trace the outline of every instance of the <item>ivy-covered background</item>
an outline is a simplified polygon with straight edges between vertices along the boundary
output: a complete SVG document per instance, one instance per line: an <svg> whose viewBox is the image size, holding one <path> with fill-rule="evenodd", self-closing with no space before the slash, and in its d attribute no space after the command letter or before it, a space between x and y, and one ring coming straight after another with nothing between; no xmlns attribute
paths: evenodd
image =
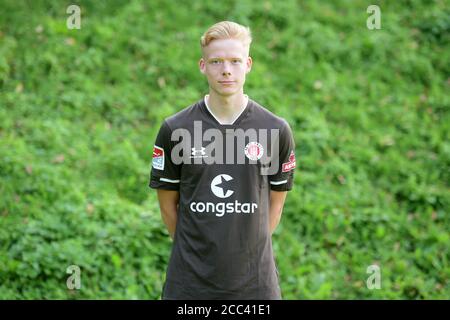
<svg viewBox="0 0 450 320"><path fill-rule="evenodd" d="M251 53L255 63L246 83L246 94L288 121L295 133L297 162L294 190L289 193L281 221L273 237L274 247L284 299L449 299L449 200L450 160L449 127L450 48L449 44L450 14L448 1L346 1L242 0L220 1L86 1L0 0L0 299L159 299L172 243L161 219L155 191L147 187L153 143L162 120L201 98L207 91L207 82L198 69L200 35L214 22L232 20L251 27L254 39ZM381 30L369 30L366 25L368 5L375 4L381 8ZM66 8L73 3L81 7L81 29L68 29ZM66 285L70 264L81 268L81 290L69 290ZM369 265L380 266L382 288L370 290L366 284Z"/></svg>

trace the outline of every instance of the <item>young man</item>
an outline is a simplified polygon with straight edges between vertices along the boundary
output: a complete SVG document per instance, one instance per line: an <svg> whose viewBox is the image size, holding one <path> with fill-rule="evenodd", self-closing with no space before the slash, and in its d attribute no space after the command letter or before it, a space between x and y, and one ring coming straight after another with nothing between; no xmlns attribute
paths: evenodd
<svg viewBox="0 0 450 320"><path fill-rule="evenodd" d="M290 127L285 120L274 115L244 94L243 90L246 74L251 71L252 61L249 52L251 38L250 29L233 22L224 21L211 26L201 38L202 57L199 62L200 72L206 76L209 84L209 95L165 120L160 128L154 148L150 183L150 187L157 189L162 218L173 240L173 245L162 295L162 299L281 299L278 274L273 254L271 236L280 219L287 191L291 190L295 165L294 142Z"/></svg>

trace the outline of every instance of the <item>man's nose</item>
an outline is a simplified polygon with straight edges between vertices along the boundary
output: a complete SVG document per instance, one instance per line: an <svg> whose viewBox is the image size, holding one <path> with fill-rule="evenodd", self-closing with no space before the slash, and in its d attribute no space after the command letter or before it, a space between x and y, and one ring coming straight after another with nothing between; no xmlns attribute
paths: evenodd
<svg viewBox="0 0 450 320"><path fill-rule="evenodd" d="M228 76L231 75L231 69L228 63L225 61L223 65L223 69L222 72L223 76L228 75Z"/></svg>

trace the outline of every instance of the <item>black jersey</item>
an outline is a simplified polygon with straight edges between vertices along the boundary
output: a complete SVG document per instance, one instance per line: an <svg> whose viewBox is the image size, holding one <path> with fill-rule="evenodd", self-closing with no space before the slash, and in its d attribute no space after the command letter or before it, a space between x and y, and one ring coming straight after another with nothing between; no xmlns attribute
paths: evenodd
<svg viewBox="0 0 450 320"><path fill-rule="evenodd" d="M295 163L295 147L291 130L287 122L249 98L245 108L233 124L221 124L214 116L203 99L164 120L155 142L149 187L171 190L178 190L180 194L176 231L162 295L162 299L281 299L278 274L273 254L271 236L269 228L269 210L270 190L288 191L292 188ZM241 141L242 132L248 132Z"/></svg>

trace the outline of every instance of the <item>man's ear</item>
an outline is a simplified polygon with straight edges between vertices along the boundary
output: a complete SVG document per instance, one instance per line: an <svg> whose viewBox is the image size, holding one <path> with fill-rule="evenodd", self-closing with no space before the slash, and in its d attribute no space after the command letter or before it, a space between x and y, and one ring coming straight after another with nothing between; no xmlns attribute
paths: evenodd
<svg viewBox="0 0 450 320"><path fill-rule="evenodd" d="M203 58L204 57L200 58L199 62L198 63L200 71L203 74L205 74L205 62Z"/></svg>
<svg viewBox="0 0 450 320"><path fill-rule="evenodd" d="M249 73L251 71L252 65L253 62L251 57L249 56L247 59L246 64L247 68L246 73Z"/></svg>

